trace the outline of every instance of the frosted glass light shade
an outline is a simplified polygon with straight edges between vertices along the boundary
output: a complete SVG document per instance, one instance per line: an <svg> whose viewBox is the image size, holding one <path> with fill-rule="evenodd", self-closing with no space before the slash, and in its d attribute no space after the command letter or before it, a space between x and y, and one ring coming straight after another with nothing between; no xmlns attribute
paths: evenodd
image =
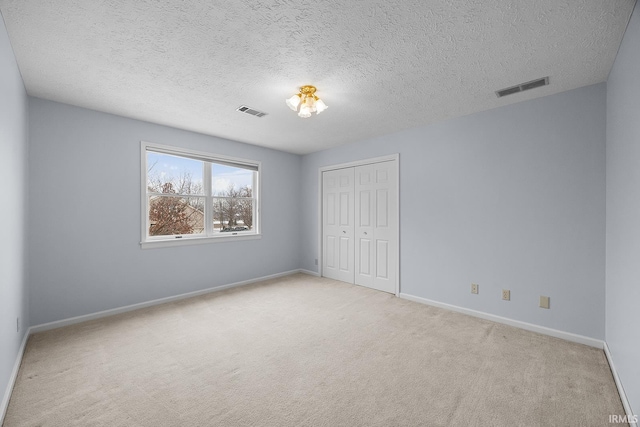
<svg viewBox="0 0 640 427"><path fill-rule="evenodd" d="M297 111L297 108L300 103L300 96L301 95L298 94L294 95L290 98L285 100L286 103L289 108L294 111Z"/></svg>
<svg viewBox="0 0 640 427"><path fill-rule="evenodd" d="M321 99L317 99L315 103L317 114L319 114L328 108L328 107Z"/></svg>
<svg viewBox="0 0 640 427"><path fill-rule="evenodd" d="M299 111L298 116L302 118L306 118L310 117L312 112L310 108L305 104L300 108L300 113Z"/></svg>
<svg viewBox="0 0 640 427"><path fill-rule="evenodd" d="M316 104L314 98L310 96L306 97L304 102L304 106L308 107L311 113L316 112Z"/></svg>

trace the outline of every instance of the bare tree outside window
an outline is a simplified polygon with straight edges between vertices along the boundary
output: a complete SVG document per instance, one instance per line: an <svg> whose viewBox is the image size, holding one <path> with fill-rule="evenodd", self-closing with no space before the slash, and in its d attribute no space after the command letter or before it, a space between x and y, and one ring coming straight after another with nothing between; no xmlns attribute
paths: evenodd
<svg viewBox="0 0 640 427"><path fill-rule="evenodd" d="M239 204L239 217L245 225L251 230L253 226L253 214L254 208L252 195L253 197L252 187L245 186L240 189L240 196L241 198Z"/></svg>
<svg viewBox="0 0 640 427"><path fill-rule="evenodd" d="M152 173L155 163L148 168L147 188L149 193L149 236L169 235L200 234L204 229L204 199L200 197L184 197L191 195L195 196L203 194L202 184L194 181L190 172L183 172L177 177L162 175Z"/></svg>
<svg viewBox="0 0 640 427"><path fill-rule="evenodd" d="M230 184L226 190L218 193L217 197L214 198L213 215L214 223L214 227L222 232L250 230L253 226L253 208L252 189L248 186L237 188L234 184Z"/></svg>

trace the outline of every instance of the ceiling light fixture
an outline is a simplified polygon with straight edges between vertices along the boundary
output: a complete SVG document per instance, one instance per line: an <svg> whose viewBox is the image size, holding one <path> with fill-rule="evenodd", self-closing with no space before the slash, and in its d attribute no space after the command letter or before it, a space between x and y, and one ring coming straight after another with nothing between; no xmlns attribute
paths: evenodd
<svg viewBox="0 0 640 427"><path fill-rule="evenodd" d="M315 95L316 87L310 85L306 85L299 88L299 93L294 95L290 98L285 100L286 104L294 111L298 112L298 116L302 118L306 118L310 117L312 113L318 114L327 109L328 107L322 100Z"/></svg>

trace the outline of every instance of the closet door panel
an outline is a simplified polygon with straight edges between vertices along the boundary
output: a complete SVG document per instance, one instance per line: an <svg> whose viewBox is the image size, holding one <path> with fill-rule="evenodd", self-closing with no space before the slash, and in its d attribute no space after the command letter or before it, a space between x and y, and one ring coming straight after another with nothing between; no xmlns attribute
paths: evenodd
<svg viewBox="0 0 640 427"><path fill-rule="evenodd" d="M354 202L354 170L352 168L323 172L323 258L323 276L334 279L352 283L354 282Z"/></svg>
<svg viewBox="0 0 640 427"><path fill-rule="evenodd" d="M355 283L383 291L392 293L396 293L396 283L397 225L397 203L396 162L389 161L369 165L359 166L355 168L356 225L355 229L356 249L356 261Z"/></svg>
<svg viewBox="0 0 640 427"><path fill-rule="evenodd" d="M375 224L375 192L373 175L375 171L372 165L355 167L355 189L356 207L355 205L356 217L355 232L356 248L355 257L356 261L355 284L369 287L373 286L375 270L374 226Z"/></svg>

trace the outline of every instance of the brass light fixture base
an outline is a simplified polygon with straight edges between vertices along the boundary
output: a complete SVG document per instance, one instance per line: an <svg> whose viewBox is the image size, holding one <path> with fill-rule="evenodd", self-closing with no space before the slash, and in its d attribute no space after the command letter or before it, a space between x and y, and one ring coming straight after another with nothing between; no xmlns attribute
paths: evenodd
<svg viewBox="0 0 640 427"><path fill-rule="evenodd" d="M300 93L305 96L314 96L314 94L316 91L316 87L315 87L311 85L305 85L300 88Z"/></svg>

